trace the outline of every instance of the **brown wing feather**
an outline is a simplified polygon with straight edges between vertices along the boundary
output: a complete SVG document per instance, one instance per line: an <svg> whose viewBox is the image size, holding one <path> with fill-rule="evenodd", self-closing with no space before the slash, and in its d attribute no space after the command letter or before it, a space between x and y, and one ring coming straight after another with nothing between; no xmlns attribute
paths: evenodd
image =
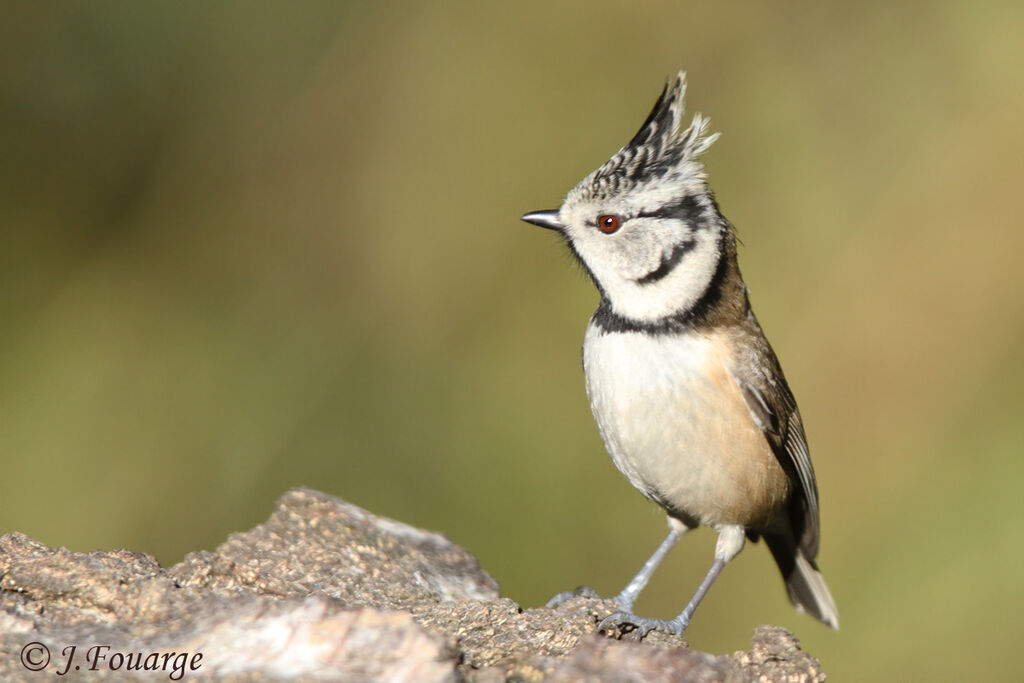
<svg viewBox="0 0 1024 683"><path fill-rule="evenodd" d="M812 561L817 555L819 540L819 510L816 480L807 445L801 417L796 402L783 374L777 358L758 327L754 345L758 357L756 363L745 363L747 371L736 377L753 419L764 433L775 455L792 480L803 511L802 519L793 519L795 536L802 551ZM758 370L750 371L751 366Z"/></svg>

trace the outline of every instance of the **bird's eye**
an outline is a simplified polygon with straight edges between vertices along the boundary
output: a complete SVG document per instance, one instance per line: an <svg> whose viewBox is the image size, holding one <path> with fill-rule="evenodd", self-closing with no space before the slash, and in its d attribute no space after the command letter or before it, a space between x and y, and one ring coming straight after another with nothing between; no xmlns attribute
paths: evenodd
<svg viewBox="0 0 1024 683"><path fill-rule="evenodd" d="M615 233L620 227L621 221L619 216L615 215L602 215L598 217L597 224L599 228L603 233L608 234Z"/></svg>

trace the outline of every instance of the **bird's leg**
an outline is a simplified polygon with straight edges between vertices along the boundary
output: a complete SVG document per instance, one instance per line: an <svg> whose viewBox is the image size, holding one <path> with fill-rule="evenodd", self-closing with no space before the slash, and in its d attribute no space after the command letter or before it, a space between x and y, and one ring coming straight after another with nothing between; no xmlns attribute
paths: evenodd
<svg viewBox="0 0 1024 683"><path fill-rule="evenodd" d="M622 612L631 612L638 596L647 585L654 572L677 542L691 528L670 516L669 520L670 532L636 575L615 599Z"/></svg>
<svg viewBox="0 0 1024 683"><path fill-rule="evenodd" d="M690 527L671 517L669 519L670 532L636 575L622 591L614 598L623 612L631 612L634 604L641 591L645 588L654 572L668 553ZM588 586L581 586L574 590L558 593L545 604L549 608L555 608L575 597L583 597L603 599L594 589Z"/></svg>
<svg viewBox="0 0 1024 683"><path fill-rule="evenodd" d="M682 612L671 621L638 617L627 610L610 615L601 621L598 627L598 632L609 632L620 634L634 630L638 631L641 638L651 631L656 629L672 634L680 635L686 630L697 607L727 563L733 559L743 548L745 541L744 527L731 525L719 528L719 536L716 546L714 562L695 593Z"/></svg>
<svg viewBox="0 0 1024 683"><path fill-rule="evenodd" d="M745 533L743 528L739 526L727 526L719 529L719 536L716 546L714 563L684 610L670 623L679 628L678 633L682 633L689 624L693 614L714 581L725 567L742 549L745 543Z"/></svg>

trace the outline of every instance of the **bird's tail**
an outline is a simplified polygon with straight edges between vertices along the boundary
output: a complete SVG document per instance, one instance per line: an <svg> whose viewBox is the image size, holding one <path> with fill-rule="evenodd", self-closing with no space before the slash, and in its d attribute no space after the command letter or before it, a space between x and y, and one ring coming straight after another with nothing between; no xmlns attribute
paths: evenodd
<svg viewBox="0 0 1024 683"><path fill-rule="evenodd" d="M833 629L839 629L837 608L826 583L812 558L807 557L802 549L798 548L791 538L779 535L764 535L765 540L784 578L789 598L798 611L809 614Z"/></svg>

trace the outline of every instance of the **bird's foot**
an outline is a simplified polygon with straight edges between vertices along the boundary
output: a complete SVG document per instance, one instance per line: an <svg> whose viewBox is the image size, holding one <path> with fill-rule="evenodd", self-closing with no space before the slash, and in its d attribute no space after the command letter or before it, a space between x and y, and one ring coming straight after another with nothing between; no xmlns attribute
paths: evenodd
<svg viewBox="0 0 1024 683"><path fill-rule="evenodd" d="M597 599L605 599L592 588L588 586L580 586L573 591L560 592L552 598L546 603L546 607L553 609L558 607L563 604L576 597L583 597Z"/></svg>
<svg viewBox="0 0 1024 683"><path fill-rule="evenodd" d="M625 612L618 612L605 617L598 625L598 633L614 639L621 639L624 635L636 632L638 639L642 639L653 630L657 630L674 635L682 635L688 625L678 618L670 620L664 620L639 617L633 614Z"/></svg>

